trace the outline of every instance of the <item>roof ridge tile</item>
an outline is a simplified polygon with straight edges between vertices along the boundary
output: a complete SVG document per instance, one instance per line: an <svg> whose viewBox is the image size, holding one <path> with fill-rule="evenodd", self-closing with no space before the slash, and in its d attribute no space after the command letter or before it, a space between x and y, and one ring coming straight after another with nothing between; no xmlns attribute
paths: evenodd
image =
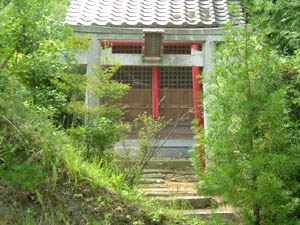
<svg viewBox="0 0 300 225"><path fill-rule="evenodd" d="M153 27L178 27L176 28L217 27L232 20L237 24L244 23L241 4L240 4L239 0L72 0L66 18L66 23L73 25L82 25L87 26L94 25L98 26L125 27L138 27L142 28ZM229 11L229 4L234 3L237 5L234 13Z"/></svg>

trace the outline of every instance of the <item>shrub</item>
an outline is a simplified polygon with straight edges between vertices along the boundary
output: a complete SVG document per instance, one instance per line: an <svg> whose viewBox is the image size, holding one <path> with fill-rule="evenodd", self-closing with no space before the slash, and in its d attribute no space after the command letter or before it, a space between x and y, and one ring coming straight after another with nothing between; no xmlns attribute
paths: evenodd
<svg viewBox="0 0 300 225"><path fill-rule="evenodd" d="M76 141L83 142L87 145L87 152L88 156L93 155L102 156L104 150L113 147L114 144L120 140L123 134L124 130L124 126L118 125L107 118L101 117L99 120L95 119L84 126L79 126L75 128L68 130L69 132Z"/></svg>
<svg viewBox="0 0 300 225"><path fill-rule="evenodd" d="M215 72L210 84L210 97L207 106L209 124L208 129L198 136L202 146L206 152L205 157L208 163L208 167L202 175L203 182L199 187L201 191L210 194L221 195L227 203L234 205L239 210L243 224L300 224L294 213L298 205L298 199L292 192L299 191L298 172L300 168L300 149L298 127L290 118L290 110L287 97L288 87L281 74L282 61L270 47L264 43L262 35L251 33L248 28L231 29L226 36L224 43L216 55L217 61Z"/></svg>
<svg viewBox="0 0 300 225"><path fill-rule="evenodd" d="M143 170L149 162L157 153L159 149L164 143L159 134L160 131L165 128L168 123L163 117L159 117L155 119L150 115L145 113L138 116L135 120L135 127L137 131L138 136L137 141L138 146L131 146L123 145L122 149L116 158L120 160L120 165L121 170L126 171L124 175L126 180L129 185L136 184L138 181Z"/></svg>

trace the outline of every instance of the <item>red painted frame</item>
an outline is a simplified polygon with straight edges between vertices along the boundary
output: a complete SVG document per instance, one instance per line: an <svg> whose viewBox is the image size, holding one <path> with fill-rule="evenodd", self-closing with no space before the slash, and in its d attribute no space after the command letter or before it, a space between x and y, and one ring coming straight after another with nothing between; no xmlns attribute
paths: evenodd
<svg viewBox="0 0 300 225"><path fill-rule="evenodd" d="M157 118L159 114L159 107L160 89L160 75L159 66L153 66L152 72L153 70L152 85L152 102L153 118Z"/></svg>
<svg viewBox="0 0 300 225"><path fill-rule="evenodd" d="M203 120L201 111L200 106L200 98L199 94L201 90L199 75L200 73L200 67L196 66L193 66L192 69L193 83L193 87L194 105L195 115L195 119L198 120L197 127L198 127L203 124ZM194 44L190 47L193 49L198 50L199 48L200 47L196 44Z"/></svg>
<svg viewBox="0 0 300 225"><path fill-rule="evenodd" d="M142 46L142 40L103 40L101 41L102 45L108 44L120 46ZM167 46L179 46L184 45L191 46L196 44L197 46L202 45L202 42L188 41L164 41L164 45Z"/></svg>
<svg viewBox="0 0 300 225"><path fill-rule="evenodd" d="M202 124L203 126L203 118L201 108L200 96L199 95L201 91L202 93L202 87L201 89L199 74L200 76L200 67L194 66L192 67L193 85L193 90L194 102L195 118L197 121L196 127L199 128ZM206 165L204 157L204 152L203 148L199 147L198 152L199 150L199 159L201 166L202 173L204 170ZM194 44L190 46L192 47L191 48L195 50L199 50L199 46L198 44ZM199 129L197 129L197 132L199 132Z"/></svg>

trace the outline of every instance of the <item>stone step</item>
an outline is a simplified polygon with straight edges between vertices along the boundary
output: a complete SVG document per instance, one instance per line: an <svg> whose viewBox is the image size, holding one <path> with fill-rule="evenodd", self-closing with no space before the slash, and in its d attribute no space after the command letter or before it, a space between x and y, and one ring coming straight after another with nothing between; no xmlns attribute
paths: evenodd
<svg viewBox="0 0 300 225"><path fill-rule="evenodd" d="M149 184L150 182L147 184L140 184L139 187L140 189L147 190L163 189L167 189L171 191L195 191L196 193L196 187L195 189L196 183L188 182L172 182L166 181L163 183L155 183Z"/></svg>
<svg viewBox="0 0 300 225"><path fill-rule="evenodd" d="M139 187L145 194L147 198L159 201L160 203L177 211L182 213L184 216L193 217L205 220L209 219L215 216L219 216L226 220L235 222L239 220L234 212L233 208L226 206L222 206L217 202L222 202L218 198L199 196L196 190L196 185L200 178L194 175L190 161L185 159L155 159L150 161L150 163L147 168L143 170L142 181ZM219 206L216 210L209 209L213 206Z"/></svg>
<svg viewBox="0 0 300 225"><path fill-rule="evenodd" d="M143 172L145 174L152 174L156 173L161 174L170 174L187 175L194 175L194 173L191 169L191 171L181 171L166 169L144 169Z"/></svg>
<svg viewBox="0 0 300 225"><path fill-rule="evenodd" d="M169 182L167 183L172 183L177 186L182 184L183 183L191 183L196 185L197 181L199 180L197 176L190 175L186 176L165 176L156 175L146 176L142 175L140 182L142 184L152 184L159 183L157 184Z"/></svg>
<svg viewBox="0 0 300 225"><path fill-rule="evenodd" d="M167 181L163 183L158 183L144 184L140 184L139 183L138 188L142 189L159 188L166 188L166 187L178 190L180 189L184 189L185 190L190 188L191 189L195 190L195 186L196 184L192 182L186 183L188 182L173 183L175 182L167 182Z"/></svg>
<svg viewBox="0 0 300 225"><path fill-rule="evenodd" d="M167 178L167 175L166 174L156 173L147 173L149 174L144 174L140 177L145 179L148 178L157 178L162 179Z"/></svg>
<svg viewBox="0 0 300 225"><path fill-rule="evenodd" d="M199 179L199 177L195 175L183 175L169 174L165 175L163 174L159 174L155 173L157 174L143 174L141 177L142 181L149 179L159 179L172 182L176 182L180 183L185 182L197 182Z"/></svg>
<svg viewBox="0 0 300 225"><path fill-rule="evenodd" d="M165 188L166 186L166 184L164 183L162 184L140 184L139 183L138 188L142 190L145 188L147 189L148 188Z"/></svg>
<svg viewBox="0 0 300 225"><path fill-rule="evenodd" d="M158 139L156 144L157 146L170 147L193 147L196 142L195 139L168 139L166 142L164 139L160 139L159 141ZM137 147L139 146L138 141L137 139L127 139L117 143L116 142L116 146L119 147L124 147L122 146L131 147Z"/></svg>
<svg viewBox="0 0 300 225"><path fill-rule="evenodd" d="M145 191L146 198L147 197L152 197L150 198L157 197L169 197L173 196L171 197L180 196L196 196L198 195L197 192L191 191L160 191L157 190L153 191Z"/></svg>
<svg viewBox="0 0 300 225"><path fill-rule="evenodd" d="M195 175L185 175L181 176L177 176L169 177L165 178L166 180L179 183L182 182L189 182L196 183L199 179L199 177Z"/></svg>
<svg viewBox="0 0 300 225"><path fill-rule="evenodd" d="M156 159L151 160L144 170L139 188L145 193L146 197L158 201L162 204L167 206L178 212L182 213L184 216L193 217L205 220L209 219L215 216L219 216L226 220L235 222L238 221L236 215L231 207L225 207L218 204L218 198L201 196L199 194L196 190L196 185L199 180L199 177L194 175L191 161L184 158L168 159L154 158ZM209 209L213 206L218 206L217 210Z"/></svg>
<svg viewBox="0 0 300 225"><path fill-rule="evenodd" d="M216 210L216 211L209 209L199 209L195 210L175 210L178 212L184 215L185 216L193 217L197 217L203 219L203 220L207 220L215 216L217 216L221 217L225 220L229 222L238 222L238 218L236 214L232 211Z"/></svg>
<svg viewBox="0 0 300 225"><path fill-rule="evenodd" d="M187 159L173 159L169 158L165 159L155 158L151 160L150 160L146 166L145 169L163 169L167 170L184 171L191 171L193 168L191 161Z"/></svg>
<svg viewBox="0 0 300 225"><path fill-rule="evenodd" d="M158 140L156 144L156 149L157 151L155 157L158 158L185 158L187 159L191 157L190 151L192 147L193 147L195 143L194 139L185 140L185 139L170 139L166 141L162 140ZM139 146L138 140L134 139L128 139L123 141L116 144L114 148L116 153L119 155L127 154L126 155L130 156L130 158L134 158L138 157L140 151L139 150Z"/></svg>
<svg viewBox="0 0 300 225"><path fill-rule="evenodd" d="M146 188L140 189L146 193L151 192L167 192L174 193L174 194L187 192L195 194L197 194L197 192L193 187L179 188L174 187L170 186L164 186L166 187L152 188Z"/></svg>
<svg viewBox="0 0 300 225"><path fill-rule="evenodd" d="M162 184L166 183L166 180L159 178L141 178L140 183L143 184Z"/></svg>
<svg viewBox="0 0 300 225"><path fill-rule="evenodd" d="M201 196L182 196L178 197L161 197L153 198L153 199L158 201L165 205L171 206L173 207L197 209L205 209L209 207L213 204L217 204L215 200L211 197Z"/></svg>
<svg viewBox="0 0 300 225"><path fill-rule="evenodd" d="M156 149L155 148L154 158L159 158L166 159L170 158L175 159L179 159L181 158L188 159L192 156L191 155L190 151L191 147L187 147L181 146L183 147L160 147ZM117 155L122 156L126 156L133 159L141 157L141 152L139 148L137 147L128 147L124 149L124 147L119 146L115 146L114 149Z"/></svg>
<svg viewBox="0 0 300 225"><path fill-rule="evenodd" d="M191 147L179 146L173 146L171 147L160 147L157 152L156 157L159 158L187 158L187 159L191 157L190 151Z"/></svg>

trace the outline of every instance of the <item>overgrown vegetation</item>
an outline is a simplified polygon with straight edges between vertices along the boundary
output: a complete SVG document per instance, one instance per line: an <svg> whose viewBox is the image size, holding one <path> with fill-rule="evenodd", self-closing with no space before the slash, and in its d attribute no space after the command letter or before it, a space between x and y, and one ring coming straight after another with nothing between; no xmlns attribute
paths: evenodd
<svg viewBox="0 0 300 225"><path fill-rule="evenodd" d="M81 48L86 48L88 44L84 41L87 37L74 37L70 28L54 20L53 11L52 5L57 5L58 1L34 0L0 0L0 130L0 224L54 224L186 224L191 224L169 215L164 209L150 201L146 201L134 187L128 185L128 180L109 148L120 138L126 126L119 122L123 114L122 107L113 103L125 93L128 87L115 82L110 79L117 66L99 69L97 75L88 79L84 76L75 73L71 65L75 62L74 53ZM103 102L102 107L86 108L83 103L86 86L91 83L95 86L94 91ZM56 7L55 12L61 12Z"/></svg>
<svg viewBox="0 0 300 225"><path fill-rule="evenodd" d="M236 28L228 26L224 44L220 44L216 57L216 70L211 74L210 95L207 106L207 111L209 115L209 127L198 136L200 142L206 153L205 157L208 165L201 177L200 191L209 194L222 196L225 203L229 203L236 207L241 218L241 224L267 225L272 224L299 224L299 186L300 145L299 134L299 79L300 75L299 66L299 50L295 51L299 46L294 45L298 39L298 34L288 27L282 27L282 22L297 26L300 20L293 13L289 14L283 8L289 7L288 11L293 11L297 1L277 1L255 1L250 3L246 2L246 12L251 28L247 25ZM263 11L267 14L258 14ZM198 168L199 164L195 155ZM276 14L268 15L272 12Z"/></svg>
<svg viewBox="0 0 300 225"><path fill-rule="evenodd" d="M88 47L87 37L74 37L70 28L59 21L63 16L69 1L27 0L0 0L0 208L0 224L148 224L194 224L198 223L171 216L164 208L144 199L134 186L142 170L149 160L157 151L156 133L166 125L164 121L156 120L143 115L137 119L145 125L139 132L141 149L138 161L121 164L110 148L121 139L128 126L121 123L123 108L115 102L124 95L129 87L110 80L119 65L105 68L95 68L95 75L88 77L76 73L74 52ZM207 107L211 120L209 128L198 137L207 153L208 167L201 176L203 182L199 187L203 193L222 195L225 202L237 207L243 224L267 225L272 224L299 224L299 177L300 153L299 134L300 84L299 19L299 1L270 0L258 1L245 4L247 11L251 28L228 29L228 33L217 54L217 64L211 85L212 96ZM101 101L101 106L89 108L84 105L84 98L87 85ZM222 224L212 220L210 224Z"/></svg>
<svg viewBox="0 0 300 225"><path fill-rule="evenodd" d="M152 211L139 205L138 200L140 195L126 187L122 173L116 173L113 169L114 162L109 162L113 165L86 161L83 155L84 149L78 149L62 131L58 131L47 119L48 115L38 114L24 105L17 96L1 94L1 141L0 197L1 201L0 212L1 224L90 224L176 224L176 220L166 216L161 212L155 213L154 206L149 203Z"/></svg>
<svg viewBox="0 0 300 225"><path fill-rule="evenodd" d="M138 184L140 178L142 174L143 170L148 164L151 159L156 156L160 147L164 144L163 141L158 133L165 128L168 122L163 117L159 117L155 119L150 115L145 113L138 116L135 120L135 129L138 130L137 135L138 136L136 146L133 146L124 142L122 147L118 151L118 155L119 165L125 173L126 181L130 185Z"/></svg>
<svg viewBox="0 0 300 225"><path fill-rule="evenodd" d="M300 2L297 0L292 0L288 1L282 0L266 0L264 1L261 0L257 1L252 1L256 4L255 13L252 18L251 22L257 24L260 31L264 31L267 42L274 48L281 53L285 55L294 55L295 51L299 50L300 42L300 35L299 31L300 23L299 16L300 18Z"/></svg>
<svg viewBox="0 0 300 225"><path fill-rule="evenodd" d="M120 140L130 128L128 124L122 122L124 111L124 106L115 102L127 93L129 86L125 84L119 83L111 79L114 73L119 69L119 65L113 61L111 66L104 68L99 68L95 67L95 71L94 75L79 75L79 80L76 74L70 74L62 80L56 80L55 83L63 90L67 91L72 90L72 95L66 106L66 117L70 119L66 124L68 129L66 130L73 138L79 144L83 142L86 144L86 156L89 158L102 156L105 149L112 148L114 144ZM83 97L85 94L87 86L93 90L93 95L101 101L100 105L91 107L85 104L85 100Z"/></svg>

